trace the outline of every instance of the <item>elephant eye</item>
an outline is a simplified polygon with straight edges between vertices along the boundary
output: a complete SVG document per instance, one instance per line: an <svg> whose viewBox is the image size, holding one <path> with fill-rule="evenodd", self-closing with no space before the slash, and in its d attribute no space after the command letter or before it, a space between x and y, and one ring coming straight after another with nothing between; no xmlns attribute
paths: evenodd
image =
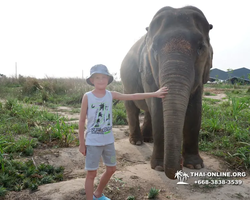
<svg viewBox="0 0 250 200"><path fill-rule="evenodd" d="M204 44L200 43L198 46L197 51L198 55L201 55L202 51L203 53L204 48Z"/></svg>

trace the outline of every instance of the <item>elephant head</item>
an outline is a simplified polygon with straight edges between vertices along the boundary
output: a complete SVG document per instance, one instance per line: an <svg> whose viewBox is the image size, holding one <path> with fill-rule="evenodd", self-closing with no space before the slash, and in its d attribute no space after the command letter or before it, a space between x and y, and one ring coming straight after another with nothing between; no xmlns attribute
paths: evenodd
<svg viewBox="0 0 250 200"><path fill-rule="evenodd" d="M203 90L203 85L209 80L209 72L212 65L213 50L210 44L209 32L212 28L212 25L208 23L203 13L197 8L189 6L180 9L176 9L169 7L165 7L158 11L150 23L146 37L146 44L149 64L146 70L151 72L155 83L158 87L167 86L169 89L168 95L163 99L164 135L164 170L167 177L173 179L176 171L181 169L182 159L181 153L182 149L183 132L186 113L190 98L194 94L199 90Z"/></svg>

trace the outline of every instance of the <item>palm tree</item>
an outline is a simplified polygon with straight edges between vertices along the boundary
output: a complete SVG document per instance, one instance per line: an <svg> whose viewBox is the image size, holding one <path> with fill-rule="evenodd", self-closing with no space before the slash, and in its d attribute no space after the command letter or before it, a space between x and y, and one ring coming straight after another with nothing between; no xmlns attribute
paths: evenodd
<svg viewBox="0 0 250 200"><path fill-rule="evenodd" d="M183 175L183 181L187 181L189 177L189 175L188 174L184 172Z"/></svg>
<svg viewBox="0 0 250 200"><path fill-rule="evenodd" d="M181 170L179 171L178 171L175 173L175 177L180 181L176 184L189 184L183 181L185 181L189 178L188 174L184 172Z"/></svg>
<svg viewBox="0 0 250 200"><path fill-rule="evenodd" d="M183 175L183 173L181 169L179 172L178 170L175 174L175 177L173 178L177 178L179 181Z"/></svg>

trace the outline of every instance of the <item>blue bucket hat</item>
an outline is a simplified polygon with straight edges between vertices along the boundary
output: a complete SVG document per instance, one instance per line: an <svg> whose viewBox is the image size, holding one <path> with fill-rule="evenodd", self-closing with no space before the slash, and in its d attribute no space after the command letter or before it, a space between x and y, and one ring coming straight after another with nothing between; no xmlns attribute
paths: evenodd
<svg viewBox="0 0 250 200"><path fill-rule="evenodd" d="M86 80L86 82L90 85L95 86L91 83L90 79L92 76L93 75L98 73L99 74L104 74L108 76L109 76L109 80L108 84L109 84L113 81L113 77L109 72L106 66L102 64L100 64L93 66L90 70L90 75Z"/></svg>

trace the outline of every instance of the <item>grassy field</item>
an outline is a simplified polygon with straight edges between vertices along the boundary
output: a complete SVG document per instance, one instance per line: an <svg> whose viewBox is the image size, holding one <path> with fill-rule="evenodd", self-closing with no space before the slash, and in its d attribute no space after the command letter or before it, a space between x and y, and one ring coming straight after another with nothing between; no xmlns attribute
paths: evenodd
<svg viewBox="0 0 250 200"><path fill-rule="evenodd" d="M227 163L231 169L240 170L246 170L250 168L250 98L250 86L232 86L228 89L225 92L227 96L223 101L214 99L207 98L203 98L203 109L202 124L200 134L200 139L199 143L200 150L205 151L209 153L223 158ZM215 87L225 88L225 85L216 85Z"/></svg>
<svg viewBox="0 0 250 200"><path fill-rule="evenodd" d="M5 101L0 101L0 159L1 163L0 168L0 196L4 196L7 191L13 190L18 191L27 188L35 191L39 185L63 180L63 168L56 168L52 166L43 164L38 166L33 162L32 157L35 148L50 148L78 146L78 139L75 135L78 128L78 123L68 123L68 119L48 111L59 106L64 106L71 107L73 112L79 112L82 97L85 92L93 89L86 84L85 80L79 79L54 79L50 78L42 79L38 79L20 76L19 79L11 78L0 78L0 99ZM200 150L219 157L225 160L229 167L234 170L249 170L250 166L250 114L249 110L250 96L250 86L233 85L223 84L217 84L213 85L205 85L204 95L214 96L213 91L224 91L226 95L225 99L221 100L217 100L208 98L203 98L203 113L202 124L199 143ZM126 115L126 111L122 102L118 102L114 107L113 112L113 124L122 125L127 124ZM122 92L122 86L121 82L114 81L107 89ZM20 161L20 158L26 158L25 161ZM211 92L207 90L209 88Z"/></svg>

